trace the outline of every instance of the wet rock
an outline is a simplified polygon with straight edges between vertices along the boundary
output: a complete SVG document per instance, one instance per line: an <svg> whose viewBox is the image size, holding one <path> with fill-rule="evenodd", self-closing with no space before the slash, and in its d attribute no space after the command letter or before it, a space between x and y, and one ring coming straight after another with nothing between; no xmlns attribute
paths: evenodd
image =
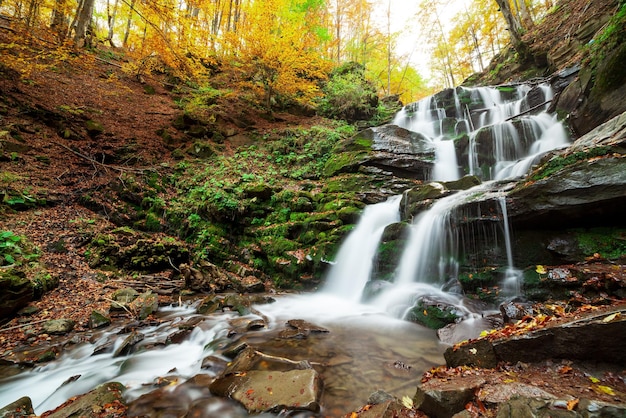
<svg viewBox="0 0 626 418"><path fill-rule="evenodd" d="M138 297L131 302L129 307L131 311L136 313L137 317L142 320L146 319L150 315L156 312L158 308L158 296L152 292L148 291L139 295Z"/></svg>
<svg viewBox="0 0 626 418"><path fill-rule="evenodd" d="M43 324L43 330L48 334L59 335L63 335L68 333L73 330L75 325L75 321L68 319L60 319L47 321Z"/></svg>
<svg viewBox="0 0 626 418"><path fill-rule="evenodd" d="M466 190L470 188L478 185L483 182L477 176L471 175L467 175L458 180L443 182L441 183L449 190Z"/></svg>
<svg viewBox="0 0 626 418"><path fill-rule="evenodd" d="M125 388L122 384L115 382L111 382L100 385L95 389L85 394L72 399L58 408L47 416L49 418L67 418L74 417L97 418L112 418L125 415L126 408L126 404L122 396Z"/></svg>
<svg viewBox="0 0 626 418"><path fill-rule="evenodd" d="M131 352L131 351L136 344L144 339L144 334L134 331L127 336L119 347L114 351L113 357L117 357L125 355Z"/></svg>
<svg viewBox="0 0 626 418"><path fill-rule="evenodd" d="M444 327L437 330L437 336L442 343L452 345L466 340L478 338L483 331L501 328L504 324L501 314L494 314L478 318L474 318L455 323L449 324Z"/></svg>
<svg viewBox="0 0 626 418"><path fill-rule="evenodd" d="M414 407L424 412L433 418L448 418L458 412L462 411L467 403L472 400L477 389L481 387L485 382L484 378L477 376L468 376L457 379L453 382L439 382L437 379L431 380L418 386L417 391L413 399Z"/></svg>
<svg viewBox="0 0 626 418"><path fill-rule="evenodd" d="M368 418L411 418L416 417L415 411L407 408L400 403L397 399L393 398L394 399L389 399L379 403L368 405L353 413L349 417Z"/></svg>
<svg viewBox="0 0 626 418"><path fill-rule="evenodd" d="M287 358L269 355L256 350L252 347L246 346L237 355L228 365L223 375L226 375L235 373L246 372L250 370L263 370L286 371L297 369L301 370L311 368L311 365L306 361L294 361Z"/></svg>
<svg viewBox="0 0 626 418"><path fill-rule="evenodd" d="M91 312L88 324L89 328L93 329L103 327L111 324L111 318L102 313L95 310Z"/></svg>
<svg viewBox="0 0 626 418"><path fill-rule="evenodd" d="M450 193L442 183L434 182L433 182L412 188L404 192L400 205L401 218L406 221L410 221L421 212L427 209L432 204L433 200L443 197Z"/></svg>
<svg viewBox="0 0 626 418"><path fill-rule="evenodd" d="M282 372L276 371L250 371L244 374L231 374L218 379L210 385L211 392L217 396L228 397L241 403L250 413L271 412L278 412L284 410L300 410L319 411L322 388L322 382L317 372L311 368L303 370L294 370Z"/></svg>
<svg viewBox="0 0 626 418"><path fill-rule="evenodd" d="M616 364L626 365L626 353L623 349L623 336L626 331L626 315L618 315L612 318L609 312L597 317L589 317L558 325L540 329L518 336L490 341L486 339L480 339L464 344L459 347L452 347L446 350L444 356L449 367L455 367L463 365L491 368L495 367L500 361L514 363L519 361L526 362L536 362L552 358L558 358L576 360L591 360L599 358L607 359Z"/></svg>
<svg viewBox="0 0 626 418"><path fill-rule="evenodd" d="M23 397L1 408L0 409L0 418L14 418L29 417L35 414L34 412L31 399L28 397Z"/></svg>
<svg viewBox="0 0 626 418"><path fill-rule="evenodd" d="M279 333L279 338L289 339L290 338L304 338L308 337L312 333L327 333L330 331L328 329L321 327L301 319L294 319L292 320L288 320L287 324L290 328L283 330Z"/></svg>
<svg viewBox="0 0 626 418"><path fill-rule="evenodd" d="M208 356L203 359L202 363L201 368L208 371L214 375L220 374L226 369L227 365L227 361L219 357L215 356Z"/></svg>
<svg viewBox="0 0 626 418"><path fill-rule="evenodd" d="M521 319L526 316L533 316L533 307L531 303L507 301L500 304L499 309L505 322L514 322Z"/></svg>
<svg viewBox="0 0 626 418"><path fill-rule="evenodd" d="M432 329L437 329L442 328L461 319L463 315L456 306L435 296L422 296L416 303L414 307L409 310L405 317L408 320L425 326Z"/></svg>

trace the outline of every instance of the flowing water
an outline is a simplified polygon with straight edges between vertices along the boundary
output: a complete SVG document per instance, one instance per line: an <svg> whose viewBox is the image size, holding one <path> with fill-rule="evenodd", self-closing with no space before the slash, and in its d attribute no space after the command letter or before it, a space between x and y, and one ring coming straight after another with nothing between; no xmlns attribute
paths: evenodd
<svg viewBox="0 0 626 418"><path fill-rule="evenodd" d="M456 309L465 320L460 324L471 329L481 313L465 300L460 292L445 291L449 283L457 281L459 252L463 243L454 225L455 207L479 195L491 193L500 203L502 219L507 219L505 198L497 180L525 174L534 161L547 151L567 144L567 134L553 116L543 113L517 116L529 108L526 97L531 88L522 86L507 91L508 99L503 99L503 90L493 88L457 89L452 92L452 110L445 110L433 96L408 106L395 117L395 124L423 135L437 152L431 180L454 180L465 174L474 174L486 181L480 186L444 197L414 219L406 245L393 278L367 303L362 303L362 295L370 280L376 250L385 227L400 220L398 207L401 195L366 208L359 223L342 245L322 291L312 295L282 295L272 304L255 306L257 313L268 321L267 330L233 333L240 321L257 317L240 318L233 313L221 313L204 316L197 315L192 305L161 309L161 324L139 329L145 337L131 354L114 357L112 352L94 355L94 349L110 340L117 348L126 335L119 335L119 327L95 332L87 340L64 348L62 357L12 377L0 378L0 407L24 396L31 397L37 413L52 409L70 397L83 393L106 381L119 381L127 387L126 399L132 400L156 389L158 381L169 375L179 384L200 373L215 374L215 370L202 368L203 359L212 356L221 358L222 349L242 340L269 354L319 363L324 385L323 412L330 416L340 416L363 405L372 391L381 389L397 396L412 396L423 371L442 362L442 347L433 330L402 320L417 300L426 296ZM277 334L289 319L306 319L331 331L326 334L312 335L303 340L278 338ZM512 254L509 224L504 222L501 229L506 248L508 274L505 286L512 295L520 292ZM200 322L183 342L166 344L167 337L178 331L178 326L194 318ZM177 384L168 389L159 389L176 394L176 401L189 407L208 395L190 391L182 395L174 391ZM546 102L552 97L548 87L540 86ZM455 142L466 144L466 152L458 152ZM246 416L232 410L219 416ZM197 416L212 416L206 409Z"/></svg>

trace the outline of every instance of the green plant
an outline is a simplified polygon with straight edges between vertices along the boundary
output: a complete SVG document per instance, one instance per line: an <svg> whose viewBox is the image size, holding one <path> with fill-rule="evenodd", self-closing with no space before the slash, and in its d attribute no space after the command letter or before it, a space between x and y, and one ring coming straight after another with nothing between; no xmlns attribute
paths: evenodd
<svg viewBox="0 0 626 418"><path fill-rule="evenodd" d="M20 265L25 261L27 262L36 260L40 256L38 252L29 249L29 247L25 242L23 237L9 230L0 232L0 265L10 264L11 265Z"/></svg>

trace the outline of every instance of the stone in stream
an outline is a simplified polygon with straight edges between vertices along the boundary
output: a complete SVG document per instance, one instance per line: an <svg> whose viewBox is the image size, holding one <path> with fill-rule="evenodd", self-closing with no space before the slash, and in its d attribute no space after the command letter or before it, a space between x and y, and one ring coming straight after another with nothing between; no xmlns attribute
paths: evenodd
<svg viewBox="0 0 626 418"><path fill-rule="evenodd" d="M35 414L34 412L31 399L25 396L1 408L0 409L0 417L4 418L7 417L16 418L29 417Z"/></svg>
<svg viewBox="0 0 626 418"><path fill-rule="evenodd" d="M136 344L144 339L144 335L136 331L132 331L130 335L128 335L119 347L114 351L113 357L117 357L125 355L131 352L131 351Z"/></svg>
<svg viewBox="0 0 626 418"><path fill-rule="evenodd" d="M141 294L131 302L129 306L130 310L136 314L140 320L146 319L150 315L154 313L158 310L158 296L150 291Z"/></svg>
<svg viewBox="0 0 626 418"><path fill-rule="evenodd" d="M304 338L308 337L312 333L327 333L330 331L328 329L321 327L304 320L298 319L287 320L287 324L290 328L282 330L279 334L279 338L287 339L292 338Z"/></svg>
<svg viewBox="0 0 626 418"><path fill-rule="evenodd" d="M322 390L322 382L317 372L311 368L306 370L274 371L265 371L255 370L242 373L233 373L220 378L213 382L210 386L211 393L224 397L229 397L241 403L250 413L271 412L278 412L284 410L305 410L317 412L320 408L320 401Z"/></svg>
<svg viewBox="0 0 626 418"><path fill-rule="evenodd" d="M59 407L47 416L49 418L63 418L78 417L93 418L104 417L125 416L126 404L122 396L125 389L123 385L117 382L110 382L101 385L89 392L78 397L74 398Z"/></svg>
<svg viewBox="0 0 626 418"><path fill-rule="evenodd" d="M448 418L452 416L456 413L464 410L466 404L472 400L476 392L485 382L484 377L468 375L456 380L453 382L446 381L440 382L436 379L431 380L421 384L418 388L413 400L414 407L424 412L431 418Z"/></svg>

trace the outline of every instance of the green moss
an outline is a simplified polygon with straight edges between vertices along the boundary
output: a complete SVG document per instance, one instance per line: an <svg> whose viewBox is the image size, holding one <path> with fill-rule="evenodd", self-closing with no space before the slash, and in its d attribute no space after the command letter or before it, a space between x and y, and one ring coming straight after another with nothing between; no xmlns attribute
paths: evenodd
<svg viewBox="0 0 626 418"><path fill-rule="evenodd" d="M368 152L364 151L354 151L350 152L344 152L332 155L326 162L322 171L322 174L326 177L331 177L341 172L350 171L354 171L359 163L361 163L367 158Z"/></svg>
<svg viewBox="0 0 626 418"><path fill-rule="evenodd" d="M610 154L612 149L609 147L597 147L586 151L580 151L564 156L558 156L551 159L532 173L529 180L537 181L550 176L568 166L570 166L580 161L584 161L593 158Z"/></svg>
<svg viewBox="0 0 626 418"><path fill-rule="evenodd" d="M454 323L459 317L458 315L452 307L441 307L430 305L425 306L423 302L421 301L407 313L406 318L407 320L421 324L432 329L440 329L451 323Z"/></svg>
<svg viewBox="0 0 626 418"><path fill-rule="evenodd" d="M585 256L589 257L599 253L601 257L611 260L619 259L626 256L626 230L622 229L608 228L596 228L589 230L576 230L575 233L578 241L579 247Z"/></svg>

